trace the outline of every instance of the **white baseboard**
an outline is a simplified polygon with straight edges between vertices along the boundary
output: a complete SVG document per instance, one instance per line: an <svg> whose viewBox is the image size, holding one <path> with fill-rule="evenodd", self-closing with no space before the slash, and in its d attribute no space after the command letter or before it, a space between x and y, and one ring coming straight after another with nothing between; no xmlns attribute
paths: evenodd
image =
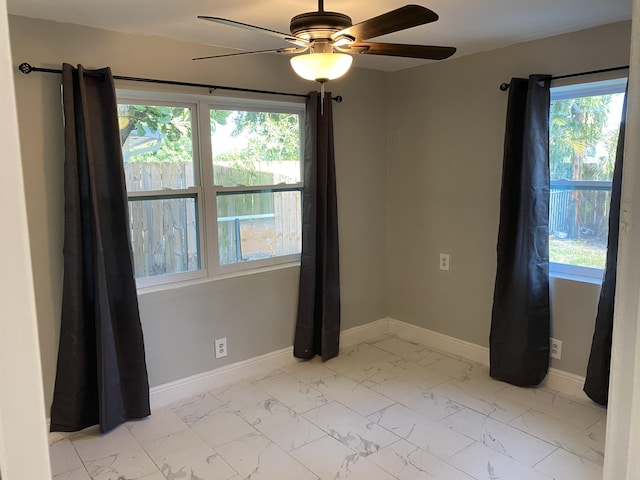
<svg viewBox="0 0 640 480"><path fill-rule="evenodd" d="M150 388L150 401L152 410L189 397L239 381L259 378L267 375L274 370L293 364L298 361L293 355L293 347L288 347L283 349L202 373ZM342 331L340 335L340 344L343 348L367 341L386 334L391 334L405 340L417 343L474 361L489 366L489 348L449 336L421 327L390 318L384 318L373 322ZM584 377L551 368L544 383L547 387L572 396L583 396ZM49 433L49 444L64 438L67 433Z"/></svg>
<svg viewBox="0 0 640 480"><path fill-rule="evenodd" d="M300 361L293 356L293 346L282 349L229 365L150 388L150 405L153 410L180 400L239 381L259 378L267 375L274 370ZM361 326L355 327L342 331L340 335L340 347L348 347L383 335L388 332L388 319L384 318ZM60 432L51 432L48 437L49 445L68 437L70 433ZM87 433L94 430L98 432L97 426L87 428Z"/></svg>
<svg viewBox="0 0 640 480"><path fill-rule="evenodd" d="M297 361L293 356L293 347L288 347L280 350L255 357L246 360L157 386L150 389L150 401L152 409L164 406L173 402L239 381L258 378L267 375L274 370L296 362Z"/></svg>
<svg viewBox="0 0 640 480"><path fill-rule="evenodd" d="M48 416L46 420L47 425L48 439L48 443L50 446L59 441L67 438L72 435L75 435L80 433L85 434L97 434L100 432L99 425L90 426L82 430L74 432L50 432L50 426L51 420Z"/></svg>
<svg viewBox="0 0 640 480"><path fill-rule="evenodd" d="M364 342L368 341L389 333L389 318L384 318L364 325L351 328L341 332L340 337L340 347L349 347Z"/></svg>
<svg viewBox="0 0 640 480"><path fill-rule="evenodd" d="M51 445L62 439L66 438L67 434L63 432L50 432L50 429L51 421L50 417L46 417L46 430L48 433L48 444Z"/></svg>
<svg viewBox="0 0 640 480"><path fill-rule="evenodd" d="M151 406L155 408L244 379L255 379L274 370L296 362L292 347L284 349L193 376L155 387L150 390ZM340 335L340 344L342 348L349 347L386 334L391 334L405 340L414 342L477 362L489 366L489 348L462 340L392 318L384 318L373 322L342 331ZM543 385L554 390L573 396L586 397L583 392L584 377L551 368Z"/></svg>
<svg viewBox="0 0 640 480"><path fill-rule="evenodd" d="M425 346L463 357L485 365L489 365L489 349L485 347L449 336L421 327L394 319L389 319L389 333L395 335L404 340L420 343Z"/></svg>
<svg viewBox="0 0 640 480"><path fill-rule="evenodd" d="M388 319L389 327L388 333L393 334L405 340L416 342L432 348L438 349L450 354L458 355L485 365L489 367L489 348L468 342L417 326L394 319ZM550 368L547 376L541 385L571 396L587 398L583 391L585 378L581 376L553 368Z"/></svg>
<svg viewBox="0 0 640 480"><path fill-rule="evenodd" d="M298 361L293 355L293 347L288 347L283 349L206 372L154 387L150 388L150 400L152 409L166 405L170 403L242 380L253 379L268 375L272 371L294 363ZM388 319L382 319L365 325L355 327L342 331L340 335L340 346L345 347L351 346L388 333Z"/></svg>
<svg viewBox="0 0 640 480"><path fill-rule="evenodd" d="M574 374L553 368L550 368L547 376L542 385L565 394L586 399L588 399L583 390L585 382L585 377Z"/></svg>

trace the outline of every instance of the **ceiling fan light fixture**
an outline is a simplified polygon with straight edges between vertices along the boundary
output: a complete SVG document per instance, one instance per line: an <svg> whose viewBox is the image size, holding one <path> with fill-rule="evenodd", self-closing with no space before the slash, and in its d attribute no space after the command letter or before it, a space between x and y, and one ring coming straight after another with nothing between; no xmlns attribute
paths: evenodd
<svg viewBox="0 0 640 480"><path fill-rule="evenodd" d="M296 74L307 80L321 82L321 83L339 78L348 72L351 66L353 59L351 55L340 53L311 53L295 56L290 59L291 65Z"/></svg>

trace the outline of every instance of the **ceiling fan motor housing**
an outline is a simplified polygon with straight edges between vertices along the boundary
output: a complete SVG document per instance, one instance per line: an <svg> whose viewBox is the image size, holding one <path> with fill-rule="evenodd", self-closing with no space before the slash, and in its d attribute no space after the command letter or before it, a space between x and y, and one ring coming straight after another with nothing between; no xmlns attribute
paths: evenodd
<svg viewBox="0 0 640 480"><path fill-rule="evenodd" d="M339 31L352 26L352 21L350 17L341 13L321 11L323 12L308 12L297 15L291 19L290 28L292 35L309 40L324 39L330 39L333 34Z"/></svg>

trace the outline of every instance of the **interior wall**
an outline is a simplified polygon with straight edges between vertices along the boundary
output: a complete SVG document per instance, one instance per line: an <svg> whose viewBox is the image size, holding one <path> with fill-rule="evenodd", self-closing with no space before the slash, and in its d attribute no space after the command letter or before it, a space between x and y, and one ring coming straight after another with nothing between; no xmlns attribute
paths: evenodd
<svg viewBox="0 0 640 480"><path fill-rule="evenodd" d="M340 229L343 330L389 316L480 345L487 345L495 271L495 244L497 235L506 95L497 86L512 77L538 73L562 74L628 64L630 23L621 23L388 74L356 68L344 79L330 83L330 89L344 97L344 103L334 105ZM297 298L298 268L291 267L140 294L140 303L151 386L155 386L278 349L292 344ZM26 61L36 66L58 68L62 62L93 67L109 65L116 74L304 93L316 87L294 77L285 58L266 55L198 63L190 60L193 56L215 53L215 48L158 38L139 36L13 16L9 17L14 63ZM63 155L59 75L33 73L27 76L14 73L19 122L46 403L50 403L55 375L61 297L63 209ZM599 286L557 279L552 281L553 335L563 341L563 361L552 360L552 366L578 374L584 374L594 322ZM230 356L220 361L213 360L213 338L228 337ZM451 272L438 270L438 252L451 253ZM120 82L123 88L140 88L139 84Z"/></svg>
<svg viewBox="0 0 640 480"><path fill-rule="evenodd" d="M151 387L292 345L297 303L298 266L140 294L140 305ZM334 105L335 145L339 200L343 330L386 317L386 200L385 195L386 127L379 112L386 110L386 99L378 93L385 90L387 75L381 72L354 69L345 79L331 82L329 89L345 98L343 103ZM88 68L110 66L114 74L300 93L316 89L316 85L296 78L284 57L264 55L204 62L192 62L191 57L219 52L212 47L12 16L10 26L14 63L27 62L39 67L60 68L62 62L81 64ZM26 76L16 71L14 76L26 188L29 234L32 253L46 403L50 405L55 375L61 300L63 219L63 164L62 123L59 75L35 73ZM214 361L213 340L228 337L229 357ZM140 89L141 84L120 81L117 86ZM192 93L207 93L201 89L191 89Z"/></svg>
<svg viewBox="0 0 640 480"><path fill-rule="evenodd" d="M0 131L0 143L3 147L3 173L0 177L0 201L5 206L0 213L0 222L3 228L0 238L0 284L3 332L0 336L0 432L0 476L8 480L26 480L51 478L46 430L43 388L40 379L41 373L35 303L28 235L24 182L18 139L18 126L13 84L9 32L5 0L0 0L0 110L2 114L2 127Z"/></svg>
<svg viewBox="0 0 640 480"><path fill-rule="evenodd" d="M640 446L640 335L640 257L637 249L640 242L640 137L638 133L640 129L640 0L634 0L632 23L630 66L628 93L628 102L622 188L619 250L611 365L603 476L603 480L636 480L640 471L640 458L637 453Z"/></svg>
<svg viewBox="0 0 640 480"><path fill-rule="evenodd" d="M508 94L497 87L515 77L538 73L558 75L629 65L630 21L520 44L492 51L394 73L390 85L390 135L388 225L389 312L392 317L486 347L488 343L496 265L496 244L498 227L505 117ZM552 367L584 376L593 332L599 286L554 278L551 285L553 335L563 342L563 360L552 360ZM447 273L439 270L439 252L451 253L451 270Z"/></svg>

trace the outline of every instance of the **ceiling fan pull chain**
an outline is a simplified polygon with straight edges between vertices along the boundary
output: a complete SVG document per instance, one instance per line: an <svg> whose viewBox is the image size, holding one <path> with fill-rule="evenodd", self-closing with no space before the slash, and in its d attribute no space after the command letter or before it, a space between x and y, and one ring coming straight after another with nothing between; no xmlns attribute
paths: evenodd
<svg viewBox="0 0 640 480"><path fill-rule="evenodd" d="M321 114L323 117L324 111L324 106L325 86L325 82L320 82L321 88L321 94L320 98L321 108Z"/></svg>

